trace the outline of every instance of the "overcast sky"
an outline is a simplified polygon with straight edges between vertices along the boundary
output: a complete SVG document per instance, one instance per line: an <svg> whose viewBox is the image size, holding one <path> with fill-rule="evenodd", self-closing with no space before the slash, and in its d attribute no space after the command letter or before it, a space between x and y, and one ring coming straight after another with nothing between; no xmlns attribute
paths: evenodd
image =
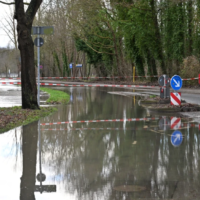
<svg viewBox="0 0 200 200"><path fill-rule="evenodd" d="M6 5L0 3L0 23L1 21L0 26L0 47L7 47L9 43L11 44L10 40L9 38L3 30L3 26L2 22L5 23L5 21L4 20L7 15L8 12L9 14L9 7L12 8L13 8L13 5L10 6Z"/></svg>

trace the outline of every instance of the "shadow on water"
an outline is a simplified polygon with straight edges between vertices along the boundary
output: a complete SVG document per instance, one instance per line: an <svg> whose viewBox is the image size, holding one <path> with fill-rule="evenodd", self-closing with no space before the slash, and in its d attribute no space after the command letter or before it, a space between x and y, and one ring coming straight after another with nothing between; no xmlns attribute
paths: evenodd
<svg viewBox="0 0 200 200"><path fill-rule="evenodd" d="M155 116L148 112L137 104L137 98L107 94L107 89L74 89L70 88L65 90L71 94L71 102L67 105L58 106L58 112L53 115L44 118L39 122L28 125L23 127L22 138L22 145L23 167L19 169L16 173L22 173L21 183L20 200L45 199L51 200L57 198L60 200L68 199L73 200L94 200L98 199L107 200L137 200L141 199L145 200L166 199L194 199L200 196L199 190L200 182L200 164L199 160L200 154L200 141L198 125L176 116ZM0 135L0 141L7 141L6 135L11 135L11 132ZM40 193L42 188L55 191L55 186L57 192L48 193L44 192ZM1 153L0 159L4 158L4 163L8 158ZM6 173L13 173L11 169L7 169ZM84 121L82 120L105 120L103 121ZM141 120L129 120L137 118ZM0 152L4 152L1 147ZM116 119L109 121L107 119Z"/></svg>

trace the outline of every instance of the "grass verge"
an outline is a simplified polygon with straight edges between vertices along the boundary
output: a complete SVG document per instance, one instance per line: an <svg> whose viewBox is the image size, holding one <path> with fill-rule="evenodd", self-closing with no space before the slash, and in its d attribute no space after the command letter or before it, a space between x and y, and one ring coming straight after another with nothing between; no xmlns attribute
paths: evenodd
<svg viewBox="0 0 200 200"><path fill-rule="evenodd" d="M49 115L58 110L54 107L41 107L41 109L40 110L22 109L21 107L17 106L16 107L2 108L0 108L0 133L2 133L14 128L18 126L25 125L38 120L42 117L48 116Z"/></svg>
<svg viewBox="0 0 200 200"><path fill-rule="evenodd" d="M68 94L62 91L55 90L43 87L40 87L40 90L44 92L48 92L46 93L50 94L50 96L48 100L45 102L50 103L61 103L65 104L68 103L70 98Z"/></svg>

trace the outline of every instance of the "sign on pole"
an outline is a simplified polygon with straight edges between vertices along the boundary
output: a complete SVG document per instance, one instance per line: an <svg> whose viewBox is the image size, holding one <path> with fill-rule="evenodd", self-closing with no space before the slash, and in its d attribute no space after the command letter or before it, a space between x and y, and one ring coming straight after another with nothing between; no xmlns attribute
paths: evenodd
<svg viewBox="0 0 200 200"><path fill-rule="evenodd" d="M183 140L183 136L181 132L176 130L176 132L175 130L171 136L171 141L172 145L176 147L180 146L180 144L181 144Z"/></svg>
<svg viewBox="0 0 200 200"><path fill-rule="evenodd" d="M178 93L171 93L170 95L170 99L171 105L181 105L181 92L176 92Z"/></svg>
<svg viewBox="0 0 200 200"><path fill-rule="evenodd" d="M180 90L182 86L182 80L180 76L176 75L174 75L171 79L171 85L172 89L176 90Z"/></svg>
<svg viewBox="0 0 200 200"><path fill-rule="evenodd" d="M44 40L40 37L38 36L43 35L52 35L54 32L54 27L52 26L41 26L43 27L38 26L34 26L33 25L31 34L33 35L37 35L37 37L34 41L35 46L37 47L38 61L38 89L38 104L40 107L40 47L44 44Z"/></svg>
<svg viewBox="0 0 200 200"><path fill-rule="evenodd" d="M44 42L43 38L39 37L40 38L35 38L34 43L36 47L41 47L44 43Z"/></svg>
<svg viewBox="0 0 200 200"><path fill-rule="evenodd" d="M37 34L42 35L52 35L54 32L54 27L52 26L44 26L40 27L36 26L34 26L33 25L31 34L34 35L39 35Z"/></svg>
<svg viewBox="0 0 200 200"><path fill-rule="evenodd" d="M170 84L170 80L168 75L165 75L165 78L164 75L162 75L161 77L160 75L158 82L160 86L164 86L166 83L166 86L169 86Z"/></svg>
<svg viewBox="0 0 200 200"><path fill-rule="evenodd" d="M170 80L168 75L162 75L161 77L160 75L158 82L160 86L162 86L160 89L160 98L162 99L171 97L170 96L170 90L169 86L170 84Z"/></svg>

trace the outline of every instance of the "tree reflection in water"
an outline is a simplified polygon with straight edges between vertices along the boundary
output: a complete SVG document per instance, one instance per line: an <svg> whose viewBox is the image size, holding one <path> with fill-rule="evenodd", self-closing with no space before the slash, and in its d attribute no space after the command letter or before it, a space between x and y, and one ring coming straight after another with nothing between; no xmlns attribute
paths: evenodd
<svg viewBox="0 0 200 200"><path fill-rule="evenodd" d="M35 200L34 189L35 191L35 185L36 177L35 179L36 171L36 163L37 151L38 131L37 126L37 122L35 122L33 123L23 127L22 138L22 143L23 163L23 170L21 179L20 192L20 200Z"/></svg>

